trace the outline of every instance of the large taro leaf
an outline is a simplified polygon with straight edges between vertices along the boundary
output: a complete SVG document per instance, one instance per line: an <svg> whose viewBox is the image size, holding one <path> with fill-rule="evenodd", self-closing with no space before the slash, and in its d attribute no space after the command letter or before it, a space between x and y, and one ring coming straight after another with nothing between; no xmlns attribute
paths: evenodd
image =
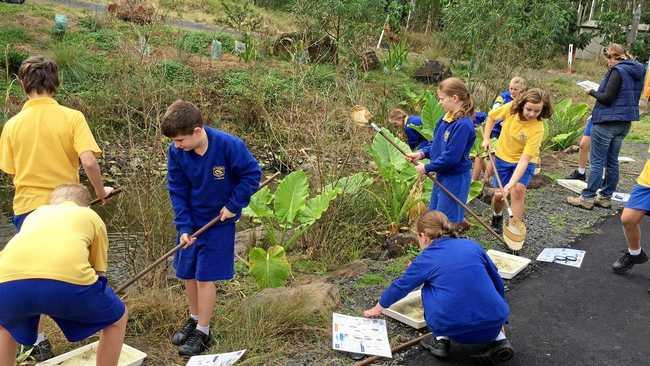
<svg viewBox="0 0 650 366"><path fill-rule="evenodd" d="M426 140L431 141L433 137L433 132L437 123L444 115L444 109L438 102L435 96L431 92L427 92L425 96L425 101L421 112L422 124L421 126L412 126L415 130L423 136Z"/></svg>
<svg viewBox="0 0 650 366"><path fill-rule="evenodd" d="M355 194L365 187L370 185L373 183L373 179L367 173L361 172L350 176L341 178L337 180L337 181L327 185L323 188L323 192L335 189L340 194Z"/></svg>
<svg viewBox="0 0 650 366"><path fill-rule="evenodd" d="M396 137L386 129L382 129L385 136L383 136L379 133L375 134L369 153L373 158L378 168L381 175L385 178L394 171L400 172L410 170L415 174L415 170L400 151L395 148L391 143L387 141L387 138L395 143L406 153L412 152L408 145Z"/></svg>
<svg viewBox="0 0 650 366"><path fill-rule="evenodd" d="M299 211L304 208L307 199L309 195L309 187L306 175L303 171L295 171L286 176L280 183L277 188L275 193L274 204L275 216L281 224L289 225L293 224L296 217Z"/></svg>
<svg viewBox="0 0 650 366"><path fill-rule="evenodd" d="M471 183L469 192L468 197L466 203L469 203L480 195L483 189L484 183L481 181L472 181Z"/></svg>
<svg viewBox="0 0 650 366"><path fill-rule="evenodd" d="M311 225L321 218L322 214L328 209L330 202L336 198L339 193L336 189L324 189L322 193L314 197L309 199L303 209L298 213L298 220L302 225L307 226Z"/></svg>
<svg viewBox="0 0 650 366"><path fill-rule="evenodd" d="M252 249L249 253L249 273L255 280L260 289L271 287L280 287L284 285L290 273L290 265L286 257L286 252L282 246L276 245L270 247L267 252L262 248L257 247Z"/></svg>
<svg viewBox="0 0 650 366"><path fill-rule="evenodd" d="M249 205L243 210L243 214L250 217L256 218L271 217L273 214L273 212L269 205L273 199L273 195L266 186L259 190L251 197Z"/></svg>

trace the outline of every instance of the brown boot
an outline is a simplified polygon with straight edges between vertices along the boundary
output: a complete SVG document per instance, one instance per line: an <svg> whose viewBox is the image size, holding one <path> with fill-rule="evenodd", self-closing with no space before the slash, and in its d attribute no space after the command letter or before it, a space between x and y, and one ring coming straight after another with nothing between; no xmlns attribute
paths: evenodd
<svg viewBox="0 0 650 366"><path fill-rule="evenodd" d="M594 199L592 198L585 198L581 195L577 197L575 196L571 196L567 197L566 201L571 205L577 207L589 210L593 209L594 205Z"/></svg>

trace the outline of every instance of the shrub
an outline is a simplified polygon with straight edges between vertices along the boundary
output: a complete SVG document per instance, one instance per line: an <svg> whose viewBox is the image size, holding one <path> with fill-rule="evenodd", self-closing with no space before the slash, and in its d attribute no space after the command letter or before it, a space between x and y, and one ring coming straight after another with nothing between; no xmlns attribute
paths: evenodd
<svg viewBox="0 0 650 366"><path fill-rule="evenodd" d="M164 60L157 63L156 66L156 72L158 76L169 82L190 82L193 80L194 76L192 69L188 66L182 63L172 60Z"/></svg>
<svg viewBox="0 0 650 366"><path fill-rule="evenodd" d="M182 35L178 41L177 47L182 50L190 53L207 55L209 47L212 41L215 37L207 33L201 32L187 32Z"/></svg>
<svg viewBox="0 0 650 366"><path fill-rule="evenodd" d="M555 105L553 115L549 121L545 121L545 135L542 146L543 149L562 150L572 145L580 135L582 131L584 118L589 110L589 106L585 103L572 104L571 99L565 99Z"/></svg>

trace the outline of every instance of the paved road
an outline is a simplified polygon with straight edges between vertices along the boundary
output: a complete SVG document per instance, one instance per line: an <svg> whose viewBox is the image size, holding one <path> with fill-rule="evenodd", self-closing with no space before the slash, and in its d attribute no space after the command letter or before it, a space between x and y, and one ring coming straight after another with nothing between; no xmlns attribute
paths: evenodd
<svg viewBox="0 0 650 366"><path fill-rule="evenodd" d="M609 219L598 228L603 233L586 236L574 244L574 248L588 251L580 269L555 264L543 264L541 269L523 281L515 284L508 295L512 313L510 321L510 337L516 350L516 356L507 366L567 365L576 366L631 366L650 365L650 280L650 263L637 266L627 275L619 276L611 273L610 266L624 247L624 238L618 216ZM458 349L452 349L453 357L446 362L439 362L424 350L408 358L406 365L413 366L436 365L473 365ZM646 219L642 227L642 235L645 243L650 243L650 220Z"/></svg>

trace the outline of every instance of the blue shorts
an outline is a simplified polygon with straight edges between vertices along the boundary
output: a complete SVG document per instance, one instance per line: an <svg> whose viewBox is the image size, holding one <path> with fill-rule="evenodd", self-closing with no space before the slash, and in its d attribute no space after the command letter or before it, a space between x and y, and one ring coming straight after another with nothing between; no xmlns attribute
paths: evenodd
<svg viewBox="0 0 650 366"><path fill-rule="evenodd" d="M591 137L591 133L593 125L591 118L591 116L588 120L583 133L583 136Z"/></svg>
<svg viewBox="0 0 650 366"><path fill-rule="evenodd" d="M637 184L635 184L630 194L630 198L626 205L626 209L627 208L644 211L646 215L650 216L650 188Z"/></svg>
<svg viewBox="0 0 650 366"><path fill-rule="evenodd" d="M0 298L2 302L0 309L0 325L6 329L18 343L25 345L32 345L37 339L39 318L41 314L50 316L57 324L69 341L78 342L94 334L119 320L125 313L125 306L108 285L106 278L100 277L93 285L77 285L55 280L43 279L30 279L11 281L0 284Z"/></svg>
<svg viewBox="0 0 650 366"><path fill-rule="evenodd" d="M234 253L235 223L226 223L216 225L198 237L194 244L187 248L178 250L174 257L173 265L176 271L176 275L179 279L205 281L229 280L234 277Z"/></svg>
<svg viewBox="0 0 650 366"><path fill-rule="evenodd" d="M510 180L516 168L517 164L507 162L495 156L495 166L502 184L505 186ZM536 164L532 163L529 163L523 175L519 180L519 184L520 183L527 187L535 172ZM494 187L499 187L497 180L495 175L492 183Z"/></svg>
<svg viewBox="0 0 650 366"><path fill-rule="evenodd" d="M34 211L29 211L29 212L22 214L18 215L14 215L12 218L12 222L18 232L20 231L23 223L27 216Z"/></svg>
<svg viewBox="0 0 650 366"><path fill-rule="evenodd" d="M475 331L472 331L448 337L454 342L462 344L483 344L491 342L495 340L502 328L502 326L492 328Z"/></svg>
<svg viewBox="0 0 650 366"><path fill-rule="evenodd" d="M446 193L436 185L434 185L431 196L431 200L429 206L429 210L435 210L443 212L447 217L451 223L459 223L463 221L464 217L464 211L463 207L459 205ZM437 179L442 185L464 203L467 201L468 196L471 183L471 171L469 170L461 174L449 175L438 174Z"/></svg>

